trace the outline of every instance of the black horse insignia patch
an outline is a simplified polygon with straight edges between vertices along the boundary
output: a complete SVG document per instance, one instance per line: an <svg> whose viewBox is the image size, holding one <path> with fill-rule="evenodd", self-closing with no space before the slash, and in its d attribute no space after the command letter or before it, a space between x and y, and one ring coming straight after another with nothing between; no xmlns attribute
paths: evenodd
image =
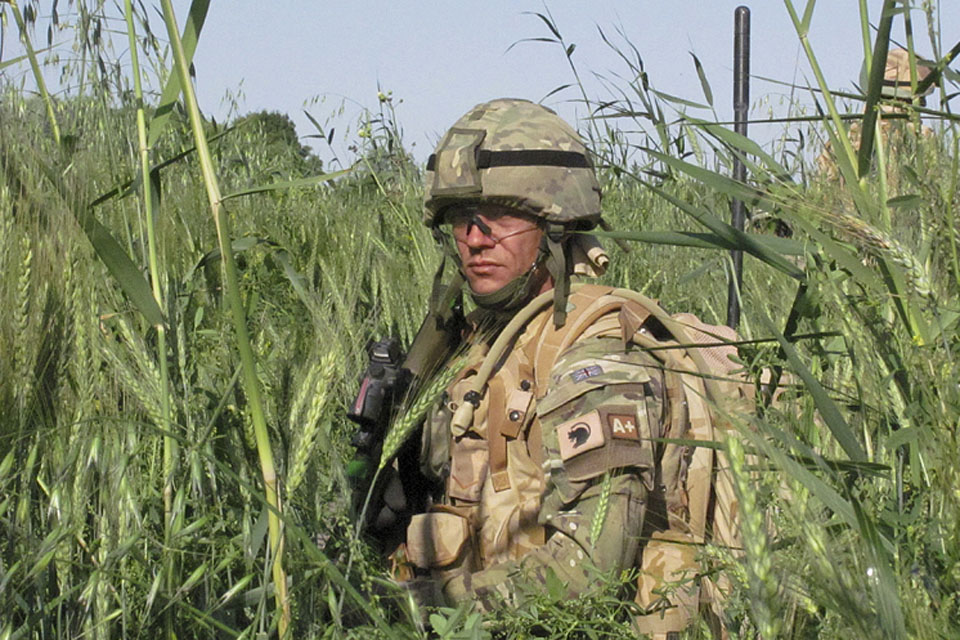
<svg viewBox="0 0 960 640"><path fill-rule="evenodd" d="M571 440L573 448L577 448L583 445L588 441L591 431L590 427L586 422L581 422L574 425L572 429L567 433L567 437Z"/></svg>
<svg viewBox="0 0 960 640"><path fill-rule="evenodd" d="M599 412L595 410L587 414L578 417L557 426L557 433L561 459L565 461L587 451L603 446L605 439L600 420Z"/></svg>

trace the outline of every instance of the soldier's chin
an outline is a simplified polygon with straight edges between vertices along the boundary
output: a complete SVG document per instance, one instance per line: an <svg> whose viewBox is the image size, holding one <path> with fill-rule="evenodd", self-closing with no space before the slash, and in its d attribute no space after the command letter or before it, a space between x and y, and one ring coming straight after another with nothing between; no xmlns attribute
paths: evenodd
<svg viewBox="0 0 960 640"><path fill-rule="evenodd" d="M492 294L500 290L506 283L501 281L501 278L491 276L471 274L468 273L467 278L472 293L482 295Z"/></svg>

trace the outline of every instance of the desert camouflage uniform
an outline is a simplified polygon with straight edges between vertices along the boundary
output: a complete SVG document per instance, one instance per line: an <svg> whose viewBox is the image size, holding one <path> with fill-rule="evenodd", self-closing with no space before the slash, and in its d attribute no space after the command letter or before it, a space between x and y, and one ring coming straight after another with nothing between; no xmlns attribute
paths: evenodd
<svg viewBox="0 0 960 640"><path fill-rule="evenodd" d="M585 591L600 573L635 568L648 494L654 483L655 447L650 439L660 437L665 402L662 366L656 358L632 344L625 345L616 314L598 319L570 346L559 354L543 389L538 389L531 354L553 314L548 310L535 317L495 374L474 415L473 424L463 433L451 432L451 417L485 354L486 344L475 344L468 364L428 422L422 449L424 472L445 483L444 499L431 513L415 516L407 536L407 555L420 569L431 569L448 602L474 600L487 610L501 599L508 601L518 592L513 581L527 579L544 584L551 570L573 595Z"/></svg>

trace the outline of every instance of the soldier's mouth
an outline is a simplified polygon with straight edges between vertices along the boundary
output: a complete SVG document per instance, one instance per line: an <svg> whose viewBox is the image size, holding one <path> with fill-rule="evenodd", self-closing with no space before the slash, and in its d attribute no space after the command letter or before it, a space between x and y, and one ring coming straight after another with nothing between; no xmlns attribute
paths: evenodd
<svg viewBox="0 0 960 640"><path fill-rule="evenodd" d="M481 262L477 262L467 263L466 269L472 272L481 275L491 274L502 265L494 262L483 261Z"/></svg>

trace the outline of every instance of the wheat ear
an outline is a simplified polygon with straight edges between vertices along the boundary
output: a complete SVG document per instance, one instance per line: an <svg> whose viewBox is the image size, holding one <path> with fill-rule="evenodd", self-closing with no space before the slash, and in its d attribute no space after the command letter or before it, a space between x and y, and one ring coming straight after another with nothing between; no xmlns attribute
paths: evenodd
<svg viewBox="0 0 960 640"><path fill-rule="evenodd" d="M742 536L746 552L746 568L749 579L749 589L751 593L751 607L759 635L766 640L780 637L779 633L782 620L777 616L777 582L772 573L772 561L764 523L764 514L757 504L757 497L745 466L745 455L742 443L735 434L729 434L726 439L727 450L736 493L739 501Z"/></svg>
<svg viewBox="0 0 960 640"><path fill-rule="evenodd" d="M328 403L329 398L330 383L335 373L336 358L334 352L329 352L323 356L318 364L314 366L308 375L305 386L312 400L306 414L306 419L302 426L303 431L295 451L287 483L288 500L300 485L305 475L308 463L312 456L320 429L321 419ZM302 410L298 409L295 413L298 417Z"/></svg>
<svg viewBox="0 0 960 640"><path fill-rule="evenodd" d="M400 414L389 426L384 442L378 471L386 466L396 454L402 445L423 419L428 411L439 399L448 386L466 363L467 358L463 357L436 372L432 378L417 392L408 408Z"/></svg>
<svg viewBox="0 0 960 640"><path fill-rule="evenodd" d="M608 513L613 482L612 475L609 470L603 475L600 492L595 513L591 523L590 536L591 545L595 548L603 529L607 514Z"/></svg>

